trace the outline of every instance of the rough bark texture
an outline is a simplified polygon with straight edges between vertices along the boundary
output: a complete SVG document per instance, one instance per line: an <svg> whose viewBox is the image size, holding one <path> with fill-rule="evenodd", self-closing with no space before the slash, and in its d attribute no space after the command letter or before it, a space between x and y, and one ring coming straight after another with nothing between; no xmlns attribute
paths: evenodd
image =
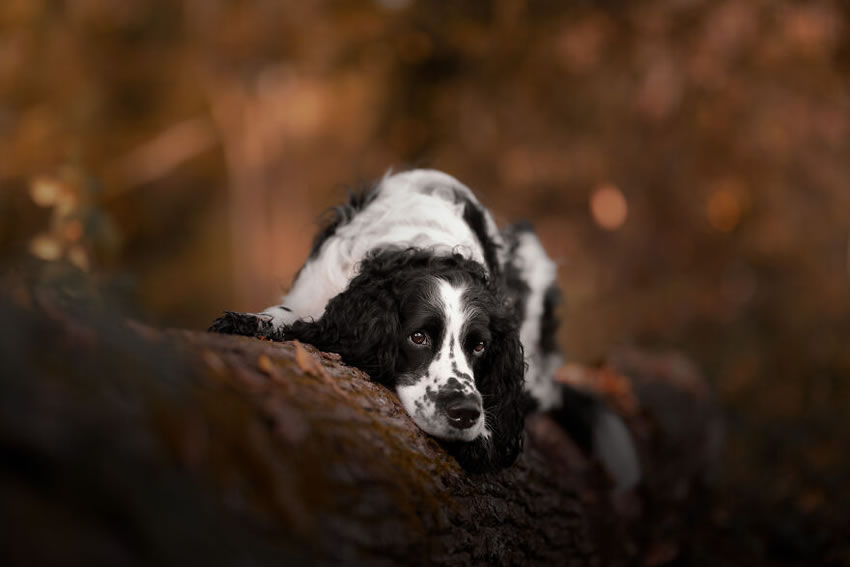
<svg viewBox="0 0 850 567"><path fill-rule="evenodd" d="M161 331L56 309L48 302L21 298L24 307L0 298L0 316L7 326L0 333L0 530L0 564L283 564L295 561L314 564L437 565L539 565L662 564L683 555L705 475L714 459L717 416L703 383L680 359L622 351L609 366L579 372L580 385L595 389L621 411L637 437L647 479L635 493L612 496L604 472L544 415L528 419L526 448L515 466L498 474L468 476L434 439L422 433L407 416L392 393L330 355L303 345L185 331Z"/></svg>

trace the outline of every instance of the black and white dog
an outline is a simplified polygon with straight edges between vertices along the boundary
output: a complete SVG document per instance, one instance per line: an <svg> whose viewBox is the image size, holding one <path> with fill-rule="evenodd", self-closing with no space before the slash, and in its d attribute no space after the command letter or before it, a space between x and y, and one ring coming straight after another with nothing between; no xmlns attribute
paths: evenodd
<svg viewBox="0 0 850 567"><path fill-rule="evenodd" d="M525 415L530 411L553 411L581 443L601 457L622 489L637 483L640 473L631 439L622 421L595 400L555 382L552 374L564 362L556 343L558 291L555 266L528 223L513 225L500 230L470 189L451 176L434 170L415 170L387 175L368 191L350 197L349 202L333 210L333 216L316 237L308 259L282 303L259 314L227 313L212 324L211 331L301 341L341 355L343 361L368 373L372 379L394 389L407 412L421 429L442 441L463 466L472 470L493 470L511 465L521 450Z"/></svg>

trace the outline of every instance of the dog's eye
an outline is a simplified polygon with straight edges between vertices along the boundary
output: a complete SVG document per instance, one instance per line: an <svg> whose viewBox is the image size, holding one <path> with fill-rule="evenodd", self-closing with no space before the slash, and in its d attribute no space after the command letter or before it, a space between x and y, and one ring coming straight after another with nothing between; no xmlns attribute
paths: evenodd
<svg viewBox="0 0 850 567"><path fill-rule="evenodd" d="M473 348L473 352L476 354L480 354L483 353L486 347L485 343L483 341L479 341Z"/></svg>
<svg viewBox="0 0 850 567"><path fill-rule="evenodd" d="M427 335L421 331L417 331L410 335L409 338L414 344L421 345L425 345L429 344L429 340Z"/></svg>

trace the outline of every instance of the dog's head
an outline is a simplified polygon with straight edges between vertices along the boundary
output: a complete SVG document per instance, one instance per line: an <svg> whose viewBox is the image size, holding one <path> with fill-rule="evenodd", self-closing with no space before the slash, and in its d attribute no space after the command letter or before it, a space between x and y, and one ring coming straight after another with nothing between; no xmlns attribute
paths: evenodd
<svg viewBox="0 0 850 567"><path fill-rule="evenodd" d="M344 361L367 372L373 379L395 389L405 409L420 428L445 442L461 464L476 471L497 468L512 464L521 447L523 423L523 358L517 323L498 286L488 276L482 266L459 255L437 256L421 250L387 250L370 255L362 264L359 272L345 291L331 300L319 321L297 321L284 334L341 355Z"/></svg>

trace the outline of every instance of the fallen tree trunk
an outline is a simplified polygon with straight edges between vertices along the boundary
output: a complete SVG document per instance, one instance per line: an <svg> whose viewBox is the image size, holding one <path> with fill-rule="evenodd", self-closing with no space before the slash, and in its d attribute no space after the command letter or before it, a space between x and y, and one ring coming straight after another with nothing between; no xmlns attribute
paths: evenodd
<svg viewBox="0 0 850 567"><path fill-rule="evenodd" d="M477 565L512 564L535 565L661 564L681 554L693 505L698 505L704 475L713 461L716 412L701 380L669 359L623 352L616 363L628 369L628 378L610 366L581 372L580 382L604 396L624 415L638 442L646 477L639 491L613 497L605 473L544 415L529 418L525 450L514 467L496 474L467 475L434 440L415 427L392 392L371 382L361 371L344 366L335 355L315 352L310 346L185 331L161 331L58 310L48 301L22 300L41 305L30 309L0 299L0 316L7 324L0 334L0 503L0 564L282 564Z"/></svg>

